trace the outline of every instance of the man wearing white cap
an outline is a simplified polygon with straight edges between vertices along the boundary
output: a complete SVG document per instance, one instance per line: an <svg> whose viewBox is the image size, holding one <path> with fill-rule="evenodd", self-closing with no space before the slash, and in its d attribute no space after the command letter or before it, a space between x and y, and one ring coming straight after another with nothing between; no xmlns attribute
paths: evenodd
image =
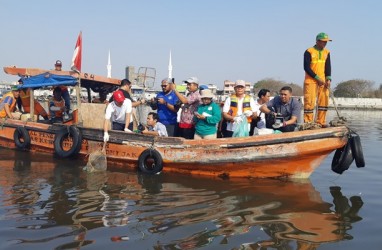
<svg viewBox="0 0 382 250"><path fill-rule="evenodd" d="M247 118L250 127L250 125L254 112L256 112L255 103L254 99L250 96L245 94L245 80L237 80L234 87L235 93L226 99L223 108L223 116L227 123L227 128L224 133L224 137L232 137L233 132L238 124L238 123L242 122L242 118L240 117L243 113Z"/></svg>
<svg viewBox="0 0 382 250"><path fill-rule="evenodd" d="M183 105L182 110L180 115L180 119L178 131L178 135L186 139L194 139L195 127L193 121L194 117L194 113L197 109L201 101L199 90L199 81L197 77L191 77L184 81L187 85L187 89L188 93L187 96L184 96L177 91L175 84L172 84L173 90Z"/></svg>

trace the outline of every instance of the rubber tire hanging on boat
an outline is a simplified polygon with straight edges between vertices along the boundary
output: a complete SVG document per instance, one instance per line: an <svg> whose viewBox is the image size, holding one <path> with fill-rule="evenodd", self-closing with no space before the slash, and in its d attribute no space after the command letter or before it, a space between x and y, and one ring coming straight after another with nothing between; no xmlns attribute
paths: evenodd
<svg viewBox="0 0 382 250"><path fill-rule="evenodd" d="M333 158L331 167L333 171L339 174L341 174L350 167L350 166L354 159L351 148L350 142L350 138L345 146L341 148L336 150Z"/></svg>
<svg viewBox="0 0 382 250"><path fill-rule="evenodd" d="M75 126L71 126L69 127L65 127L61 129L58 133L56 133L54 141L54 150L56 155L62 158L68 158L66 157L76 156L79 152L81 148L82 140L82 134L80 130ZM65 139L70 137L72 137L72 146L68 149L70 150L64 150L63 145L64 138Z"/></svg>
<svg viewBox="0 0 382 250"><path fill-rule="evenodd" d="M145 149L141 154L138 159L138 166L140 171L147 174L156 174L162 171L163 167L163 161L162 157L159 152L154 149Z"/></svg>
<svg viewBox="0 0 382 250"><path fill-rule="evenodd" d="M30 147L31 143L31 139L29 134L25 127L17 127L14 132L14 141L17 148L23 150L28 150Z"/></svg>
<svg viewBox="0 0 382 250"><path fill-rule="evenodd" d="M362 147L359 135L357 134L352 134L350 140L351 147L352 153L354 157L356 165L358 168L365 167L365 162Z"/></svg>

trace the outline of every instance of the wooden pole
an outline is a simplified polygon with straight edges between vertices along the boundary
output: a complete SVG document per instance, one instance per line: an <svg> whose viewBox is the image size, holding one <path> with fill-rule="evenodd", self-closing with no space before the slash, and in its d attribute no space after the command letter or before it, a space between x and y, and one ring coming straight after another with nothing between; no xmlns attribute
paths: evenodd
<svg viewBox="0 0 382 250"><path fill-rule="evenodd" d="M30 116L32 116L28 119L34 122L36 122L34 118L34 105L35 107L34 102L34 91L31 87L29 92L30 96Z"/></svg>
<svg viewBox="0 0 382 250"><path fill-rule="evenodd" d="M78 125L83 125L83 122L81 110L81 75L78 71L78 83L75 87L76 91L77 104L78 114Z"/></svg>

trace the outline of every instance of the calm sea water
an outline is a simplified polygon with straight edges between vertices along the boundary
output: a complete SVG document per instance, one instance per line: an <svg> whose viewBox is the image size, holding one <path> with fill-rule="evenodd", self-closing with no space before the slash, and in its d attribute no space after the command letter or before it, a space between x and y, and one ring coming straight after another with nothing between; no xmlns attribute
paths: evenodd
<svg viewBox="0 0 382 250"><path fill-rule="evenodd" d="M125 173L111 172L89 174L81 170L85 162L55 159L45 154L36 154L0 149L0 249L363 249L380 249L382 227L380 217L382 209L381 195L382 185L382 171L380 167L382 136L382 111L340 111L342 116L349 118L349 124L361 137L366 164L366 168L356 168L354 162L349 170L339 176L331 171L332 153L308 181L288 182L273 180L230 180L210 179L162 173L158 176L147 176L132 172ZM336 112L330 111L331 118Z"/></svg>

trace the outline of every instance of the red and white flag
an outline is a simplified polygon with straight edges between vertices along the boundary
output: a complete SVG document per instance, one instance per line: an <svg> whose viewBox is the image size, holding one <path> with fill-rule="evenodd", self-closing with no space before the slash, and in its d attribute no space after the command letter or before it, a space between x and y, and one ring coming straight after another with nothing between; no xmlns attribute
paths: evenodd
<svg viewBox="0 0 382 250"><path fill-rule="evenodd" d="M77 40L74 52L72 59L71 69L74 71L82 72L81 71L82 51L82 32L80 32L80 33Z"/></svg>

